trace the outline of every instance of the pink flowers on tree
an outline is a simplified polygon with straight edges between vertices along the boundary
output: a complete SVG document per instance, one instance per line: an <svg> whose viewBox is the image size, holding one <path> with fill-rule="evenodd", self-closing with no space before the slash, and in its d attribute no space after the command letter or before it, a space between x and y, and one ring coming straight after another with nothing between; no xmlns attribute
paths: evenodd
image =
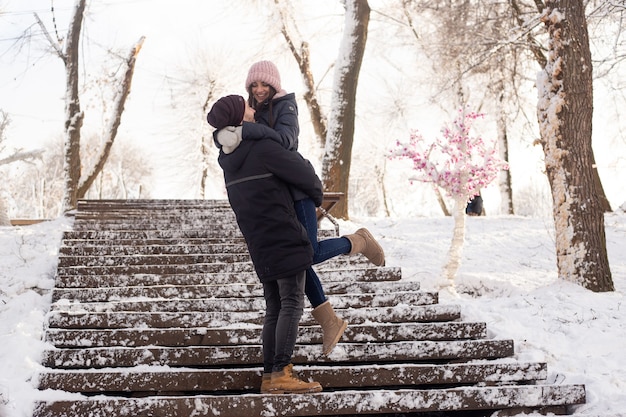
<svg viewBox="0 0 626 417"><path fill-rule="evenodd" d="M444 189L447 194L454 199L455 205L453 212L454 220L453 236L446 264L443 270L443 276L448 279L440 281L440 287L449 289L451 293L456 293L454 281L460 265L465 233L465 206L469 199L494 180L501 169L508 169L508 164L499 158L496 141L489 148L481 136L471 136L470 131L474 121L485 116L474 112L468 112L465 108L461 108L451 127L445 126L442 130L443 137L427 144L424 138L416 131L412 131L408 145L397 141L397 148L391 151L389 157L394 158L410 159L417 174L408 180L427 182Z"/></svg>
<svg viewBox="0 0 626 417"><path fill-rule="evenodd" d="M485 116L475 112L467 112L462 107L451 127L445 125L441 131L443 136L428 144L419 132L412 131L408 145L398 141L396 149L391 151L390 158L409 158L413 163L413 169L417 172L416 176L408 178L412 181L430 182L446 191L447 195L455 199L461 197L466 201L494 180L501 169L508 169L507 163L499 158L496 143L488 148L481 136L471 136L470 131L475 120Z"/></svg>

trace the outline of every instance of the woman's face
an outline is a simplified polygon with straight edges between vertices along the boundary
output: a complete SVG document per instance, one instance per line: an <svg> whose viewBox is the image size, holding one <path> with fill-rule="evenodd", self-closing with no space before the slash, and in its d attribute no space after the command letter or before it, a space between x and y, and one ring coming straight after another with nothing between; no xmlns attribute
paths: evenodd
<svg viewBox="0 0 626 417"><path fill-rule="evenodd" d="M249 106L248 102L246 100L245 103L245 108L243 121L249 122L253 122L254 124L255 120L254 116L255 114L255 110Z"/></svg>
<svg viewBox="0 0 626 417"><path fill-rule="evenodd" d="M253 96L258 103L262 103L269 97L270 93L270 85L263 82L253 82L251 85L251 91Z"/></svg>

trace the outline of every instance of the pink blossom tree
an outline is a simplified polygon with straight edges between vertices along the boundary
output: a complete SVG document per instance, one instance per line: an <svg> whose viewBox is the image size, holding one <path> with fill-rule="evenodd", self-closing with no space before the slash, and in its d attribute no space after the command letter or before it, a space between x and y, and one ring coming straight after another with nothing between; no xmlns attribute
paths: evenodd
<svg viewBox="0 0 626 417"><path fill-rule="evenodd" d="M409 181L418 181L430 183L434 186L443 188L448 196L454 199L453 215L454 219L454 227L451 245L443 271L444 278L440 282L440 288L447 288L454 293L454 280L460 264L465 234L465 209L467 202L497 177L499 170L508 169L507 163L498 157L497 141L492 141L488 144L479 136L469 134L474 121L485 115L460 108L452 126L444 126L441 131L443 137L429 142L417 131L411 131L409 143L397 142L395 148L391 150L389 158L410 159L413 163L414 175L409 176Z"/></svg>

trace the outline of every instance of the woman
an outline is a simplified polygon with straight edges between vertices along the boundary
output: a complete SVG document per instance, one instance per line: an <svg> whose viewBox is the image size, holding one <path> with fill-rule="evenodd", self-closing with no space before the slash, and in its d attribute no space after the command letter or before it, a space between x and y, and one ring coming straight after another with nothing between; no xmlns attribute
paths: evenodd
<svg viewBox="0 0 626 417"><path fill-rule="evenodd" d="M279 134L279 143L288 150L297 151L299 130L298 110L294 92L288 94L281 87L281 79L277 67L270 61L260 61L253 64L249 69L245 83L245 87L248 94L248 105L255 109L255 119L258 124L268 126ZM314 250L313 265L322 262L338 255L362 253L377 266L384 266L384 251L367 229L361 228L351 235L318 241L316 205L306 194L296 188L291 189L298 218L306 229ZM336 345L347 326L347 322L337 316L325 295L319 278L311 266L306 272L306 280L305 293L313 307L312 315L320 324L323 330L323 354L328 355Z"/></svg>

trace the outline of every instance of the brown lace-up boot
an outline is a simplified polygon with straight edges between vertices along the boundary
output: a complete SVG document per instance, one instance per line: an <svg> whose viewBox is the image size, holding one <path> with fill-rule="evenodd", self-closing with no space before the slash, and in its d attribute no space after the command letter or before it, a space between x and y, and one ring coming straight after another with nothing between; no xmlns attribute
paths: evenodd
<svg viewBox="0 0 626 417"><path fill-rule="evenodd" d="M317 382L305 382L296 377L293 372L293 365L291 364L285 366L282 371L272 373L270 382L267 386L268 393L273 394L298 393L314 393L323 391L321 385Z"/></svg>

